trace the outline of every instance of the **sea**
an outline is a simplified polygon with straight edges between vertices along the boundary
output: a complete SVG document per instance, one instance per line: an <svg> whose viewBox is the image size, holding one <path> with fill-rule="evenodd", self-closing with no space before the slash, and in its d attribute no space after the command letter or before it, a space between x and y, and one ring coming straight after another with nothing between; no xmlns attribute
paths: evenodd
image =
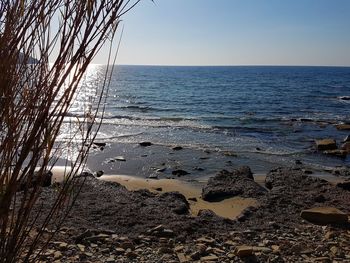
<svg viewBox="0 0 350 263"><path fill-rule="evenodd" d="M340 146L350 132L337 130L335 124L350 123L350 67L232 66L118 66L114 67L109 83L108 95L104 104L104 114L101 126L95 141L110 143L136 144L145 141L167 147L175 145L198 151L230 152L245 164L255 165L257 170L263 170L264 166L294 165L297 160L315 170L331 169L338 166L350 166L350 156L343 158L325 155L315 151L315 139L334 138ZM86 100L95 94L95 90L108 66L103 65L92 65L83 80L82 85L84 91L70 111L70 116L81 116L84 112Z"/></svg>

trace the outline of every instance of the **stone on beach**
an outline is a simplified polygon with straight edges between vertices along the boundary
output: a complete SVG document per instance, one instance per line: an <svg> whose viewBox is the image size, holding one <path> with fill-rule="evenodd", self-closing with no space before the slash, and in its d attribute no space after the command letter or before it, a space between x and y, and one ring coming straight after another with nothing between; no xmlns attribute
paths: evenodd
<svg viewBox="0 0 350 263"><path fill-rule="evenodd" d="M336 141L333 139L324 139L320 140L316 140L316 144L317 150L323 151L328 150L333 150L337 149Z"/></svg>
<svg viewBox="0 0 350 263"><path fill-rule="evenodd" d="M184 170L179 169L177 170L172 171L172 175L178 176L178 177L190 174L190 173Z"/></svg>
<svg viewBox="0 0 350 263"><path fill-rule="evenodd" d="M322 152L324 153L324 154L337 157L346 158L346 157L348 153L348 151L340 149L336 149L334 150L330 150Z"/></svg>
<svg viewBox="0 0 350 263"><path fill-rule="evenodd" d="M350 124L338 124L340 125L336 125L337 130L341 130L342 131L346 130L350 130Z"/></svg>
<svg viewBox="0 0 350 263"><path fill-rule="evenodd" d="M177 151L181 150L184 148L180 146L176 146L172 148L172 150Z"/></svg>
<svg viewBox="0 0 350 263"><path fill-rule="evenodd" d="M219 201L228 198L237 196L246 197L255 197L265 194L266 190L253 180L254 178L251 171L249 167L245 166L231 172L224 170L217 174L216 176L209 179L207 185L203 188L202 192L202 196L203 200L210 201Z"/></svg>
<svg viewBox="0 0 350 263"><path fill-rule="evenodd" d="M151 142L140 142L139 145L143 147L147 147L153 145Z"/></svg>
<svg viewBox="0 0 350 263"><path fill-rule="evenodd" d="M348 215L345 213L336 208L332 207L316 207L311 209L303 210L300 214L302 218L312 223L324 225L327 224L344 224L348 223Z"/></svg>

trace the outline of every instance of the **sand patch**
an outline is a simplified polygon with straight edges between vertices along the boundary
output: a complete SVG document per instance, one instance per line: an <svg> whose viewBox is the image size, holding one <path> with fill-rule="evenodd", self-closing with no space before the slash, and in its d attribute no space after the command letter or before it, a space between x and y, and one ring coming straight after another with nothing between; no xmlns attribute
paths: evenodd
<svg viewBox="0 0 350 263"><path fill-rule="evenodd" d="M161 179L157 180L151 179L145 179L123 175L108 175L100 177L101 180L117 182L124 186L129 190L149 189L151 192L160 193L177 191L184 195L190 204L191 213L195 216L198 214L199 210L208 209L220 216L231 219L235 219L246 208L250 206L257 206L257 200L250 198L243 198L235 197L226 199L220 202L208 202L201 199L201 187L181 181L173 179ZM188 200L189 198L194 199L194 197L197 201Z"/></svg>

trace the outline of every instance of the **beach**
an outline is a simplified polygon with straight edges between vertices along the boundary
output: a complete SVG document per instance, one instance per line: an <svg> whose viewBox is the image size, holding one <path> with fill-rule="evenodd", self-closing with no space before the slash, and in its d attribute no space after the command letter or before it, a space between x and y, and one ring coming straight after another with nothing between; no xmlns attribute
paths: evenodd
<svg viewBox="0 0 350 263"><path fill-rule="evenodd" d="M97 179L91 175L78 180L86 180L72 211L49 246L49 250L42 258L45 263L57 260L64 262L82 261L87 262L329 262L333 260L340 262L349 262L350 239L348 233L349 225L348 221L316 222L301 217L301 211L316 207L335 207L346 213L350 212L349 202L350 196L347 185L335 182L331 183L319 178L307 175L301 168L285 168L275 169L268 173L262 185L251 178L250 168L246 167L230 172L221 173L202 185L203 190L199 191L198 184L190 184L174 179L143 179L127 176L103 176ZM53 200L52 189L46 188L41 197L44 207L49 207ZM202 197L209 200L203 202ZM199 207L192 205L197 202Z"/></svg>
<svg viewBox="0 0 350 263"><path fill-rule="evenodd" d="M86 180L72 211L55 237L42 261L80 262L325 262L350 262L349 214L350 210L348 135L348 119L349 115L347 85L348 68L281 67L168 67L127 66L119 68L118 76L112 79L112 88L101 127L90 150L85 173L78 180ZM41 198L46 206L50 206L52 189L46 188ZM71 120L83 114L83 109L76 106L67 117ZM63 127L62 139L69 132ZM325 73L332 76L333 80L323 77Z"/></svg>

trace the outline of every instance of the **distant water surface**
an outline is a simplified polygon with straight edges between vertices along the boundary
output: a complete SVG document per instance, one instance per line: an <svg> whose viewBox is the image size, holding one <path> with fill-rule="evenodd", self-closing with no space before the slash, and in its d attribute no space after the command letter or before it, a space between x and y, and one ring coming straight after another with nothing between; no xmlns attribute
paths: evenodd
<svg viewBox="0 0 350 263"><path fill-rule="evenodd" d="M180 145L197 149L236 152L240 158L251 160L252 164L257 163L282 164L291 165L298 159L313 167L331 167L350 164L350 158L344 159L328 157L313 152L314 139L333 137L340 143L350 132L336 130L333 124L350 122L350 68L334 67L271 67L267 66L227 67L175 67L153 66L117 66L112 78L106 108L105 119L97 139L108 142L124 142L129 143L148 141L162 145ZM85 79L84 85L93 87L97 77L104 70L106 66L94 66ZM71 114L83 114L82 108L76 107L71 110Z"/></svg>

